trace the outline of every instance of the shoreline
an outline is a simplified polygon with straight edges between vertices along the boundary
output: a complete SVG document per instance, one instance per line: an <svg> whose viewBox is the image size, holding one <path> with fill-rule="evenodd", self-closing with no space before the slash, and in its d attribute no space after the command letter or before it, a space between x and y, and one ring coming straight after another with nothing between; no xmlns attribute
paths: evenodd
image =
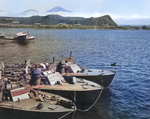
<svg viewBox="0 0 150 119"><path fill-rule="evenodd" d="M134 26L111 26L107 27L101 26L86 26L80 25L82 26L67 25L12 25L4 24L0 24L0 28L24 28L39 29L84 29L82 30L88 29L103 30L150 30L150 27L142 26L143 27L136 26L132 27Z"/></svg>

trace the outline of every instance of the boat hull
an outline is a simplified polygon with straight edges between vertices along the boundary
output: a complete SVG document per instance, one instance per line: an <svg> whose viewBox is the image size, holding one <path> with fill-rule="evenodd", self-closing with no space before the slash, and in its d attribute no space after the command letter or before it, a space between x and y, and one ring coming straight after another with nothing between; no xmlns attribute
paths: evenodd
<svg viewBox="0 0 150 119"><path fill-rule="evenodd" d="M74 102L76 106L78 111L87 111L91 108L92 108L99 98L103 89L92 90L84 91L77 91L61 90L55 90L45 89L41 89L41 91L43 91L59 95L69 99L73 101L74 101Z"/></svg>
<svg viewBox="0 0 150 119"><path fill-rule="evenodd" d="M74 104L69 100L60 96L52 94L39 91L38 92L34 90L33 90L31 86L27 86L26 88L24 87L22 87L7 89L4 91L4 97L3 102L0 103L0 115L1 113L0 119L48 119L46 118L53 119L71 119L71 118L76 110L76 108ZM65 102L70 102L70 104L69 104ZM63 101L64 103L62 103Z"/></svg>
<svg viewBox="0 0 150 119"><path fill-rule="evenodd" d="M78 110L83 111L87 111L96 103L100 96L103 89L103 87L98 84L91 81L88 81L84 79L80 79L75 77L72 78L72 77L65 76L63 77L58 73L57 72L53 74L52 73L48 74L47 75L44 71L44 74L46 74L46 77L43 77L41 81L41 83L44 85L39 85L33 86L33 89L51 93L56 94L71 100L74 102Z"/></svg>
<svg viewBox="0 0 150 119"><path fill-rule="evenodd" d="M102 86L106 88L109 87L112 82L114 78L116 73L112 71L103 70L93 69L88 69L83 73L67 73L63 74L63 76L65 75L69 76L74 77L85 79L96 83L101 85Z"/></svg>
<svg viewBox="0 0 150 119"><path fill-rule="evenodd" d="M92 81L99 84L104 87L106 88L109 87L112 82L115 75L116 74L113 74L109 75L100 75L96 76L95 74L95 76L91 75L92 76L88 75L73 75L78 78L82 78L87 80Z"/></svg>

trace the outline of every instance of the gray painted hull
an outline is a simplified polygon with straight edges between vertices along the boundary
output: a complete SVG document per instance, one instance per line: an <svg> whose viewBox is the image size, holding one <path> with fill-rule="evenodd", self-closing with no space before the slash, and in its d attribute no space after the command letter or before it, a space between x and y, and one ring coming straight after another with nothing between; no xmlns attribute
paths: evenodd
<svg viewBox="0 0 150 119"><path fill-rule="evenodd" d="M55 90L41 89L41 91L44 91L59 95L69 99L73 101L74 101L74 102L76 106L78 111L87 111L91 108L92 108L99 98L101 94L103 89L92 90L84 91L71 91L67 90L69 91L65 90L67 91L59 90Z"/></svg>
<svg viewBox="0 0 150 119"><path fill-rule="evenodd" d="M107 88L105 87L109 87L112 82L115 75L116 74L113 74L109 75L100 75L96 76L98 75L93 76L87 75L82 76L78 76L78 75L74 77L86 79L87 80L92 81L99 84L104 87Z"/></svg>
<svg viewBox="0 0 150 119"><path fill-rule="evenodd" d="M69 73L71 74L67 73L65 74L72 77L75 77L85 79L96 83L101 85L102 86L106 88L107 87L109 87L112 82L114 78L116 73L112 71L105 70L95 69L87 69L83 72L85 73Z"/></svg>

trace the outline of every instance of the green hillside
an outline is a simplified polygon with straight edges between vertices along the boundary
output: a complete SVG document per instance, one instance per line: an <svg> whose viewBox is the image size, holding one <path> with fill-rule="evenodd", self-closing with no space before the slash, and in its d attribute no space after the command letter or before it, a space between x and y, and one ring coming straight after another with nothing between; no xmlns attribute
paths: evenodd
<svg viewBox="0 0 150 119"><path fill-rule="evenodd" d="M40 16L24 17L0 17L0 23L4 23L6 19L12 19L13 23L15 21L21 23L19 24L23 24L32 25L36 23L40 23L42 25L56 25L62 23L64 23L70 25L77 25L94 26L117 26L117 25L112 19L109 15L107 15L100 17L95 18L91 17L92 18L75 17L65 17L58 15L48 15L46 16Z"/></svg>

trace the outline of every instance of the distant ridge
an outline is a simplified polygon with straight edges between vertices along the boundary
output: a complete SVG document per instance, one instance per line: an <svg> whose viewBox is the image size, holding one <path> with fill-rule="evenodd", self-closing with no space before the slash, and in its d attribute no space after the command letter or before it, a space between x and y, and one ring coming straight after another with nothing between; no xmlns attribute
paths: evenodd
<svg viewBox="0 0 150 119"><path fill-rule="evenodd" d="M32 12L38 13L39 12L33 9L29 9L23 12L23 14L26 14Z"/></svg>
<svg viewBox="0 0 150 119"><path fill-rule="evenodd" d="M38 15L39 12L36 10L32 9L28 9L28 10L18 13L13 14L10 16L17 17L29 17L34 15Z"/></svg>
<svg viewBox="0 0 150 119"><path fill-rule="evenodd" d="M19 16L26 17L28 17L32 15L38 15L39 12L33 9L29 9L21 13L19 13Z"/></svg>
<svg viewBox="0 0 150 119"><path fill-rule="evenodd" d="M18 21L21 24L26 24L33 25L35 23L41 23L43 25L56 25L60 23L63 23L73 25L77 24L79 25L94 26L118 26L112 19L109 15L107 15L100 17L95 18L93 17L89 18L77 17L65 17L58 15L48 15L46 16L40 16L24 17L9 17L10 18L14 21ZM0 22L5 20L7 17L0 17Z"/></svg>
<svg viewBox="0 0 150 119"><path fill-rule="evenodd" d="M47 12L72 12L70 11L58 6L57 6L51 9L46 11Z"/></svg>

